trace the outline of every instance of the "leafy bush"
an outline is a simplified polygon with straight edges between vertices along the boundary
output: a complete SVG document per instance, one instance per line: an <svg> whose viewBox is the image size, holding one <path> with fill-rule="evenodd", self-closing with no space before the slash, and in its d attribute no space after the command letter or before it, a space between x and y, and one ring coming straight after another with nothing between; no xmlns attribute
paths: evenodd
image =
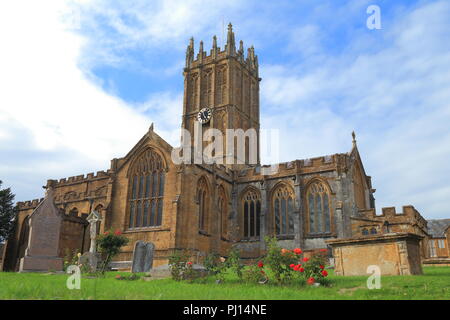
<svg viewBox="0 0 450 320"><path fill-rule="evenodd" d="M176 280L177 281L183 280L183 275L187 269L188 267L188 262L189 256L187 252L183 250L175 250L171 255L169 258L169 267L170 265L172 279ZM192 263L190 263L191 268L192 270Z"/></svg>
<svg viewBox="0 0 450 320"><path fill-rule="evenodd" d="M101 271L101 274L105 272L106 268L111 261L113 257L117 255L120 251L121 247L127 244L129 240L124 236L120 230L116 230L115 232L107 231L103 234L97 237L97 243L99 248L99 252L106 255Z"/></svg>
<svg viewBox="0 0 450 320"><path fill-rule="evenodd" d="M266 282L268 279L266 274L264 270L263 271L263 266L262 262L260 262L256 265L251 265L244 269L242 276L242 278L245 282L250 283Z"/></svg>
<svg viewBox="0 0 450 320"><path fill-rule="evenodd" d="M226 263L227 268L231 270L237 275L240 280L242 280L243 276L243 271L244 265L240 263L240 252L238 248L234 247L230 250L228 258L225 263Z"/></svg>
<svg viewBox="0 0 450 320"><path fill-rule="evenodd" d="M318 283L325 285L329 284L329 281L325 278L328 276L328 272L325 270L326 258L322 253L316 253L309 258L305 257L301 260L302 262L301 267L298 271L302 272L304 277L307 281L307 283L311 285L317 282ZM322 249L325 250L327 249Z"/></svg>
<svg viewBox="0 0 450 320"><path fill-rule="evenodd" d="M225 258L216 253L212 253L208 255L207 255L204 260L204 266L208 272L210 274L215 276L217 280L221 281L222 282L224 281L225 273L228 268L228 265Z"/></svg>
<svg viewBox="0 0 450 320"><path fill-rule="evenodd" d="M289 250L283 249L279 246L276 237L266 237L265 239L267 247L267 252L264 261L267 266L271 270L276 282L280 284L285 280L290 279L292 275L292 271L290 265L298 261L298 257L301 253L300 249L295 249L297 253Z"/></svg>
<svg viewBox="0 0 450 320"><path fill-rule="evenodd" d="M215 275L216 274L219 272L219 267L220 263L219 258L220 260L220 255L217 253L209 253L205 258L203 264L209 274Z"/></svg>
<svg viewBox="0 0 450 320"><path fill-rule="evenodd" d="M65 255L63 261L63 270L66 271L69 266L72 265L78 265L78 262L79 258L81 255L77 249L72 252L67 248L65 250Z"/></svg>

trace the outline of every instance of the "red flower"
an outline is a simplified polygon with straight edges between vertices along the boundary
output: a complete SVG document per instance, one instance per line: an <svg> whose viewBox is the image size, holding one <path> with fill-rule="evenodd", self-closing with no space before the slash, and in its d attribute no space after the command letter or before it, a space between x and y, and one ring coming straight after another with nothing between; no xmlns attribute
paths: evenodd
<svg viewBox="0 0 450 320"><path fill-rule="evenodd" d="M116 279L120 279L121 277L121 275L116 275L115 277Z"/></svg>
<svg viewBox="0 0 450 320"><path fill-rule="evenodd" d="M109 235L109 231L105 231L107 232L104 232L104 235Z"/></svg>
<svg viewBox="0 0 450 320"><path fill-rule="evenodd" d="M192 265L192 262L188 261L190 262L187 262L188 265Z"/></svg>
<svg viewBox="0 0 450 320"><path fill-rule="evenodd" d="M324 268L324 266L323 265L318 266L321 267L319 268L323 270Z"/></svg>
<svg viewBox="0 0 450 320"><path fill-rule="evenodd" d="M303 259L304 263L305 262L309 261L309 258L305 257Z"/></svg>
<svg viewBox="0 0 450 320"><path fill-rule="evenodd" d="M258 263L258 267L262 268L264 265L262 261L259 261Z"/></svg>
<svg viewBox="0 0 450 320"><path fill-rule="evenodd" d="M325 270L324 270L321 272L322 276L326 277L328 274L329 273Z"/></svg>
<svg viewBox="0 0 450 320"><path fill-rule="evenodd" d="M301 264L297 264L299 265L295 265L294 268L295 271L299 271L300 267L301 269Z"/></svg>
<svg viewBox="0 0 450 320"><path fill-rule="evenodd" d="M300 267L298 271L300 272L304 272L305 270L305 269L301 267L301 269Z"/></svg>
<svg viewBox="0 0 450 320"><path fill-rule="evenodd" d="M120 235L123 233L119 230L116 230L114 234L116 235Z"/></svg>
<svg viewBox="0 0 450 320"><path fill-rule="evenodd" d="M325 249L320 249L320 252L327 252L329 250Z"/></svg>
<svg viewBox="0 0 450 320"><path fill-rule="evenodd" d="M292 270L295 266L295 264L291 264L290 267Z"/></svg>
<svg viewBox="0 0 450 320"><path fill-rule="evenodd" d="M295 254L300 255L302 252L303 251L299 248L297 248L293 250Z"/></svg>
<svg viewBox="0 0 450 320"><path fill-rule="evenodd" d="M312 277L310 277L307 281L307 282L309 285L313 285L315 283L315 279Z"/></svg>

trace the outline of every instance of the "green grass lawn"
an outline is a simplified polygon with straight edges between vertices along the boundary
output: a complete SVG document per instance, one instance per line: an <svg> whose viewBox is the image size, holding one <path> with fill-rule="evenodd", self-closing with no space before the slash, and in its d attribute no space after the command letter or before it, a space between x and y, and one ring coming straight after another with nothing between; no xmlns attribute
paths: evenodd
<svg viewBox="0 0 450 320"><path fill-rule="evenodd" d="M66 286L68 275L60 274L14 273L0 272L0 299L157 299L173 299L177 300L214 299L232 300L273 299L277 300L304 299L430 299L450 299L450 267L424 267L424 275L418 276L382 276L381 281L381 289L368 290L366 286L367 277L344 277L334 276L330 270L331 287L318 287L302 286L296 282L281 286L274 284L242 284L232 275L227 275L227 279L224 283L216 284L214 278L208 278L196 283L178 282L168 279L146 281L142 280L130 281L114 279L115 275L124 273L110 272L103 278L92 279L82 278L80 290L69 290Z"/></svg>

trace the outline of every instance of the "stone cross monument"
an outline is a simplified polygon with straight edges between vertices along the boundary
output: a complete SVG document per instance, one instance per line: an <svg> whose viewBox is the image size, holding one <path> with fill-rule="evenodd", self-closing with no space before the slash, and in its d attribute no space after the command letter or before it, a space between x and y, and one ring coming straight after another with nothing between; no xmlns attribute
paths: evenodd
<svg viewBox="0 0 450 320"><path fill-rule="evenodd" d="M89 252L95 255L96 253L96 242L97 232L98 222L103 220L101 215L98 211L93 210L87 218L88 223L89 221L90 227L90 237L91 239L90 248Z"/></svg>
<svg viewBox="0 0 450 320"><path fill-rule="evenodd" d="M97 246L96 241L97 234L98 222L103 220L101 214L94 210L88 215L87 220L90 225L90 236L91 240L89 252L84 253L79 259L79 263L82 264L88 263L90 267L90 272L95 272L97 269L97 264L99 260L97 253L96 246Z"/></svg>

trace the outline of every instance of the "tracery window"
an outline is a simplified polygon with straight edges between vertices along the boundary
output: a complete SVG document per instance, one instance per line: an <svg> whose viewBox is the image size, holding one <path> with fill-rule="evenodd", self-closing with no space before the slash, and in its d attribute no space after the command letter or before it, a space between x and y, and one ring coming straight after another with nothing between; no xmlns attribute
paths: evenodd
<svg viewBox="0 0 450 320"><path fill-rule="evenodd" d="M294 194L291 188L285 185L280 185L274 190L272 198L272 204L273 220L274 230L276 235L290 235L294 234L294 219L293 215L294 207Z"/></svg>
<svg viewBox="0 0 450 320"><path fill-rule="evenodd" d="M137 160L133 165L130 176L129 216L129 228L155 227L162 225L163 202L164 192L165 172L162 159L153 149L147 149Z"/></svg>
<svg viewBox="0 0 450 320"><path fill-rule="evenodd" d="M373 226L370 230L370 234L375 235L373 234L377 234L377 229L374 227Z"/></svg>
<svg viewBox="0 0 450 320"><path fill-rule="evenodd" d="M307 215L309 231L310 234L316 234L327 233L331 232L330 198L329 192L327 188L323 183L319 181L314 181L309 187L306 194L308 212Z"/></svg>
<svg viewBox="0 0 450 320"><path fill-rule="evenodd" d="M209 221L208 222L209 216L209 197L208 186L205 178L203 177L199 179L197 187L198 214L199 220L199 231L207 232Z"/></svg>
<svg viewBox="0 0 450 320"><path fill-rule="evenodd" d="M244 238L258 238L260 235L260 226L261 200L260 193L253 189L249 189L244 195L242 199L242 209L243 215L242 219L243 235Z"/></svg>
<svg viewBox="0 0 450 320"><path fill-rule="evenodd" d="M362 228L362 235L367 236L365 235L369 235L369 233L368 229L364 228L363 230Z"/></svg>

